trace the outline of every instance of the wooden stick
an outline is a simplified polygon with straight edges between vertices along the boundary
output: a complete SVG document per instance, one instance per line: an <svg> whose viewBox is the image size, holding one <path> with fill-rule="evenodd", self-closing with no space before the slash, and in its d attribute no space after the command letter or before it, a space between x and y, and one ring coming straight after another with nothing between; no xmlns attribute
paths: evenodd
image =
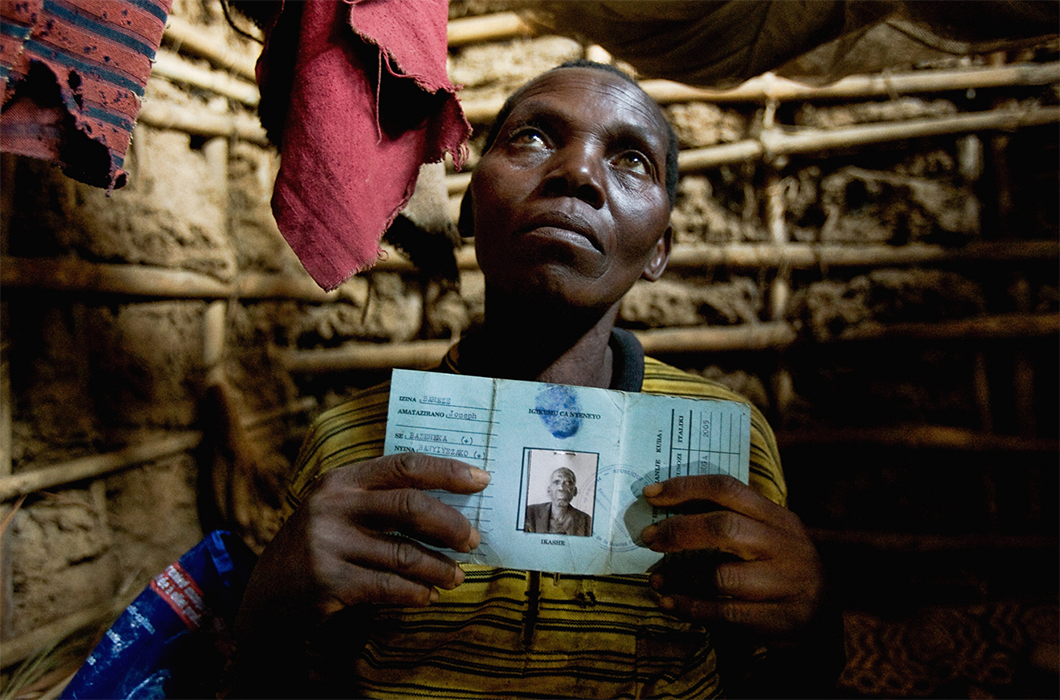
<svg viewBox="0 0 1060 700"><path fill-rule="evenodd" d="M255 60L229 49L225 42L216 40L216 38L204 33L201 28L177 16L169 15L163 37L164 42L175 47L179 51L206 59L219 68L231 71L243 78L256 83Z"/></svg>
<svg viewBox="0 0 1060 700"><path fill-rule="evenodd" d="M376 344L372 343L351 343L339 348L315 350L290 350L279 353L282 363L291 372L312 374L345 371L372 370L395 368L425 368L438 365L450 346L450 341L416 341L407 343Z"/></svg>
<svg viewBox="0 0 1060 700"><path fill-rule="evenodd" d="M978 264L983 263L1048 261L1060 259L1060 242L1053 240L1036 241L976 242L960 247L947 247L916 243L903 246L811 244L788 243L783 245L761 244L679 244L674 247L667 269L716 267L759 270L784 266L793 269L812 269L820 267L871 267L950 263ZM457 249L456 255L459 270L478 270L473 245ZM403 264L406 269L412 269L412 263L393 261L394 269Z"/></svg>
<svg viewBox="0 0 1060 700"><path fill-rule="evenodd" d="M1015 64L1003 67L971 68L960 70L929 70L849 76L824 86L812 86L768 73L750 79L735 88L724 90L697 88L666 80L642 80L640 86L660 104L700 101L719 103L749 102L764 103L768 100L787 101L856 99L884 96L891 97L908 94L990 88L994 87L1044 85L1060 81L1060 62L1042 64Z"/></svg>
<svg viewBox="0 0 1060 700"><path fill-rule="evenodd" d="M966 550L971 551L990 549L1036 550L1041 549L1055 551L1060 543L1060 538L1049 535L1021 535L975 534L943 535L911 533L841 530L818 528L808 528L811 538L817 543L860 546L883 551L908 552L937 552Z"/></svg>
<svg viewBox="0 0 1060 700"><path fill-rule="evenodd" d="M311 278L277 274L247 274L230 284L204 274L145 265L97 263L67 258L22 258L0 257L0 285L6 289L40 289L56 291L118 294L134 296L193 299L218 299L231 297L254 298L276 298L320 302L337 300L339 292L324 292Z"/></svg>
<svg viewBox="0 0 1060 700"><path fill-rule="evenodd" d="M339 291L325 292L309 277L286 274L245 274L233 283L226 283L204 274L144 265L97 263L67 258L33 258L1 257L0 262L0 287L7 289L33 289L69 292L102 293L169 298L215 299L232 297L262 299L268 298L285 299L322 303L339 299ZM868 267L947 263L979 264L1060 260L1060 241L1038 241L976 242L956 249L919 243L896 247L883 245L753 244L730 244L720 245L684 244L675 246L667 269L722 267L734 269L766 269L786 266L795 269L812 269L818 267ZM408 259L395 251L372 269L379 271L412 271L416 268ZM456 251L459 270L478 270L473 246L465 246Z"/></svg>
<svg viewBox="0 0 1060 700"><path fill-rule="evenodd" d="M752 139L695 149L685 149L678 153L678 168L681 173L695 172L727 164L741 163L784 155L816 153L845 148L912 139L991 130L1012 130L1060 122L1060 107L1041 107L1022 110L997 111L831 129L810 129L795 133L788 133L778 130L763 131L759 139ZM447 176L447 188L451 196L464 192L471 175L462 173Z"/></svg>
<svg viewBox="0 0 1060 700"><path fill-rule="evenodd" d="M814 428L802 430L786 430L777 432L778 445L783 448L794 447L812 447L817 445L860 444L907 449L938 449L973 452L990 451L1022 453L1045 453L1056 452L1060 447L1058 440L1041 438L1029 439L1012 435L1002 435L946 426L910 424L877 428Z"/></svg>
<svg viewBox="0 0 1060 700"><path fill-rule="evenodd" d="M749 140L705 148L684 150L679 153L679 171L683 173L698 171L722 165L795 154L818 153L831 150L911 139L990 130L1011 130L1060 122L1060 108L1047 107L1015 111L999 111L859 126L829 130L815 129L801 133L763 132L759 140Z"/></svg>
<svg viewBox="0 0 1060 700"><path fill-rule="evenodd" d="M52 644L60 642L81 629L93 624L108 623L117 618L140 593L121 596L109 602L73 613L20 636L3 642L3 653L0 657L0 667L6 668L25 659Z"/></svg>
<svg viewBox="0 0 1060 700"><path fill-rule="evenodd" d="M1004 314L945 321L868 325L849 329L829 342L901 340L906 341L928 340L1015 339L1053 335L1060 331L1060 314ZM280 351L281 361L290 372L317 373L384 369L396 367L429 367L440 361L449 345L448 341L415 341L407 343L376 344L372 343L352 343L334 349ZM796 342L798 334L789 323L779 321L723 327L668 328L634 332L648 354L689 353L783 349Z"/></svg>
<svg viewBox="0 0 1060 700"><path fill-rule="evenodd" d="M131 445L116 451L23 471L17 474L0 478L0 501L5 501L26 494L87 479L95 478L149 461L192 449L201 442L202 434L197 431L172 431L158 438Z"/></svg>
<svg viewBox="0 0 1060 700"><path fill-rule="evenodd" d="M448 47L453 48L472 43L491 41L498 41L533 34L533 29L528 25L514 12L502 12L482 16L454 19L447 24L447 33Z"/></svg>
<svg viewBox="0 0 1060 700"><path fill-rule="evenodd" d="M1020 64L1003 67L934 71L917 71L898 73L849 76L829 85L810 86L767 73L749 80L735 88L724 90L697 88L667 80L644 80L639 83L646 93L662 105L698 101L714 103L764 103L772 98L780 102L810 100L833 100L897 95L1024 85L1043 85L1060 81L1060 63ZM474 123L483 124L494 120L505 98L462 101L465 116Z"/></svg>
<svg viewBox="0 0 1060 700"><path fill-rule="evenodd" d="M915 243L903 246L871 245L787 244L780 246L762 244L690 245L676 245L668 267L721 267L758 269L785 266L800 269L811 269L823 266L879 267L941 263L972 263L1050 261L1060 258L1060 242L1053 240L1036 241L978 242L955 248Z"/></svg>
<svg viewBox="0 0 1060 700"><path fill-rule="evenodd" d="M796 340L797 334L790 324L782 321L722 327L668 328L634 332L648 354L657 354L743 350L759 350L788 347Z"/></svg>
<svg viewBox="0 0 1060 700"><path fill-rule="evenodd" d="M238 113L219 114L203 108L194 108L155 101L148 101L143 104L138 117L138 122L157 128L181 131L189 134L210 137L237 137L263 147L271 146L264 131L256 117Z"/></svg>
<svg viewBox="0 0 1060 700"><path fill-rule="evenodd" d="M235 100L249 107L257 107L260 100L260 94L257 85L239 79L226 72L214 71L191 64L173 52L160 49L156 54L156 58L152 68L151 77L157 76L197 87Z"/></svg>
<svg viewBox="0 0 1060 700"><path fill-rule="evenodd" d="M1004 339L1048 337L1060 333L1060 313L1007 313L930 322L868 323L846 329L830 342L844 342L890 340L926 340L930 341Z"/></svg>

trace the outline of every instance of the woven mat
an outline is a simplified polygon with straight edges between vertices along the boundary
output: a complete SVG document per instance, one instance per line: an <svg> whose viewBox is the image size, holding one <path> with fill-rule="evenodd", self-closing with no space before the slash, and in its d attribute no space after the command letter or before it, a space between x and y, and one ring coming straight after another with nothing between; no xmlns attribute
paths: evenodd
<svg viewBox="0 0 1060 700"><path fill-rule="evenodd" d="M862 612L846 612L844 616L848 662L840 678L839 689L842 695L869 697L980 697L1057 697L1057 645L1060 638L1060 604L1053 602L1009 602L955 607L926 608L903 620L888 620ZM1038 696L1039 691L1055 694Z"/></svg>

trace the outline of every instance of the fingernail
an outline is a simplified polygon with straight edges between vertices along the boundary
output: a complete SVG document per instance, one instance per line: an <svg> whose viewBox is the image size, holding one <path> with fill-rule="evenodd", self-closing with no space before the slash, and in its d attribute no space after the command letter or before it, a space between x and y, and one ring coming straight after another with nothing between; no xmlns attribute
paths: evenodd
<svg viewBox="0 0 1060 700"><path fill-rule="evenodd" d="M481 536L477 530L473 528L470 535L469 540L469 550L472 550L478 547L481 542Z"/></svg>
<svg viewBox="0 0 1060 700"><path fill-rule="evenodd" d="M645 486L642 490L643 495L649 498L654 497L658 495L662 492L663 488L662 483L652 483Z"/></svg>
<svg viewBox="0 0 1060 700"><path fill-rule="evenodd" d="M455 582L454 587L459 586L463 582L465 577L465 573L458 563L455 567L456 571L454 577Z"/></svg>
<svg viewBox="0 0 1060 700"><path fill-rule="evenodd" d="M469 474L471 478L476 484L484 486L488 485L491 480L491 476L489 472L475 467L469 467Z"/></svg>
<svg viewBox="0 0 1060 700"><path fill-rule="evenodd" d="M658 532L658 527L655 525L649 525L643 530L641 534L641 538L646 544L650 544L657 536Z"/></svg>
<svg viewBox="0 0 1060 700"><path fill-rule="evenodd" d="M668 596L666 597L662 597L659 601L659 605L662 609L667 610L672 610L675 606L675 602L673 598Z"/></svg>
<svg viewBox="0 0 1060 700"><path fill-rule="evenodd" d="M438 590L434 588L430 589L429 598L431 604L435 603L439 600L440 594Z"/></svg>
<svg viewBox="0 0 1060 700"><path fill-rule="evenodd" d="M662 588L664 583L663 575L656 573L651 575L650 580L650 585L654 590L658 590Z"/></svg>

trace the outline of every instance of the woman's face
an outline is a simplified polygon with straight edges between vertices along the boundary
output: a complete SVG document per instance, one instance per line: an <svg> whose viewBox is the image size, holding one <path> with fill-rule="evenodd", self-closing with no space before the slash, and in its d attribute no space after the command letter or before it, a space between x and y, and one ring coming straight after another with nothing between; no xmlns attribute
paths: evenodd
<svg viewBox="0 0 1060 700"><path fill-rule="evenodd" d="M665 166L669 138L663 115L655 103L631 83L606 71L590 68L564 68L544 75L525 90L477 167L470 184L477 256L490 289L576 307L607 309L617 302L640 276L655 280L661 273L669 253L669 203L665 183Z"/></svg>

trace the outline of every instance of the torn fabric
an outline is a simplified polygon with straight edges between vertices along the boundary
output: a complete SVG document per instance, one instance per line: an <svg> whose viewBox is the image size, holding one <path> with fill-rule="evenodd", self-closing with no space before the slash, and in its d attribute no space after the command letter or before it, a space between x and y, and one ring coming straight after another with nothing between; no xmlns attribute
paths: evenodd
<svg viewBox="0 0 1060 700"><path fill-rule="evenodd" d="M261 118L266 130L281 149L281 165L274 188L272 206L279 229L314 280L325 289L332 290L354 274L370 267L378 259L380 238L411 197L421 164L440 161L449 151L460 168L470 130L447 74L446 0L372 0L347 3L328 0L313 0L302 3L285 3L266 32L266 44L258 64L258 80L262 93ZM278 128L279 110L283 109L282 128Z"/></svg>
<svg viewBox="0 0 1060 700"><path fill-rule="evenodd" d="M155 55L163 34L172 0L140 0L120 3L109 0L5 0L0 3L0 85L4 94L0 123L0 150L50 161L61 166L66 175L91 185L109 189L124 186L126 175L122 168Z"/></svg>

